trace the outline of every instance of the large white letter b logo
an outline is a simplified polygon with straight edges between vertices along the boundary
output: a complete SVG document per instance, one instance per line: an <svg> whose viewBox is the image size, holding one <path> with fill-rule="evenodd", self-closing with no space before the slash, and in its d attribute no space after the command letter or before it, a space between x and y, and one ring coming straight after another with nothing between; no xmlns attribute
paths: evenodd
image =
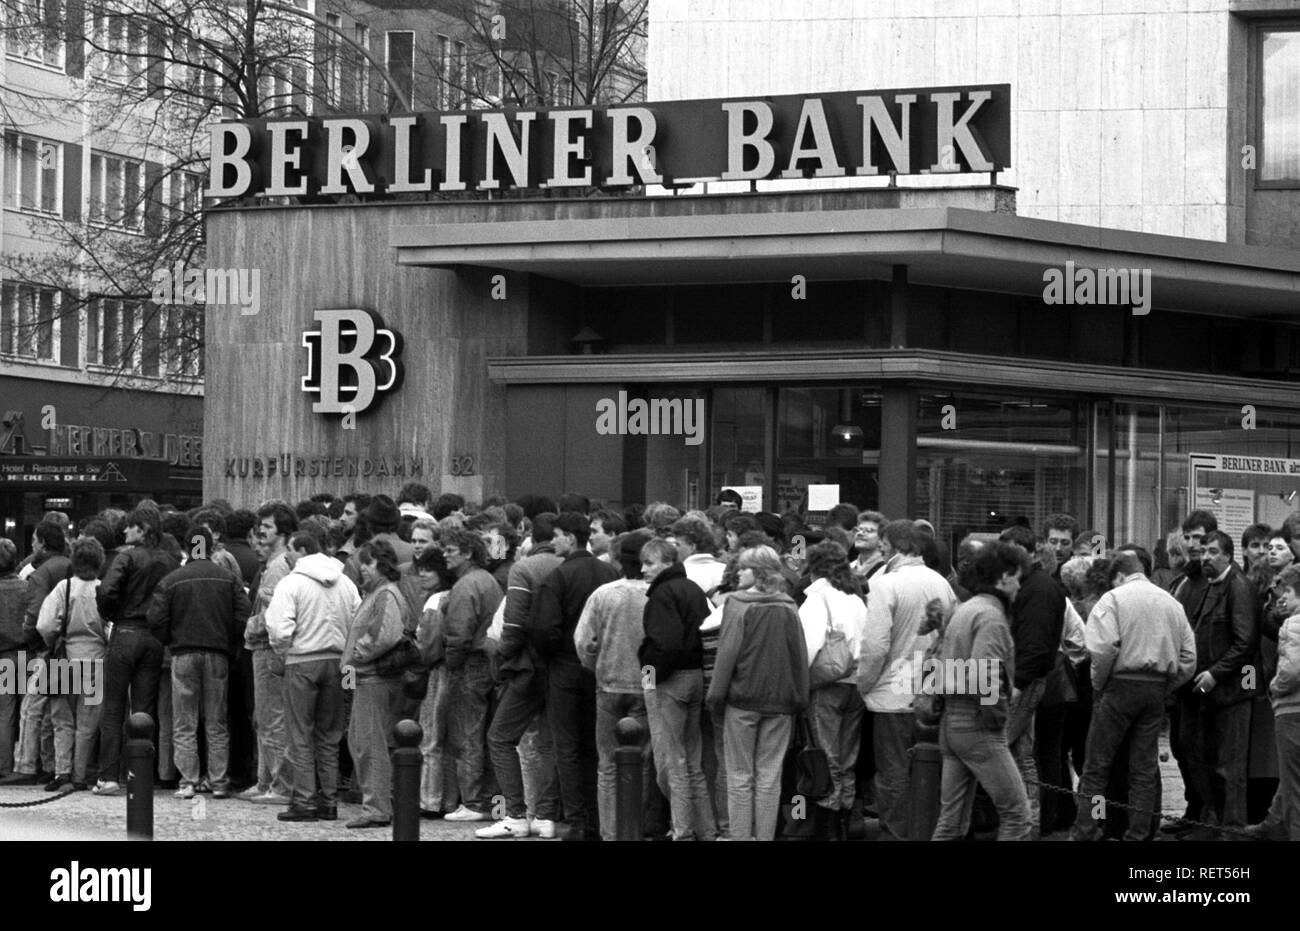
<svg viewBox="0 0 1300 931"><path fill-rule="evenodd" d="M313 412L326 414L364 411L372 405L380 393L394 388L400 379L400 338L391 330L383 328L381 320L370 311L355 309L315 310L314 317L320 329L303 333L302 344L308 351L308 374L302 379L302 390L320 396L313 404ZM387 346L381 353L380 346Z"/></svg>

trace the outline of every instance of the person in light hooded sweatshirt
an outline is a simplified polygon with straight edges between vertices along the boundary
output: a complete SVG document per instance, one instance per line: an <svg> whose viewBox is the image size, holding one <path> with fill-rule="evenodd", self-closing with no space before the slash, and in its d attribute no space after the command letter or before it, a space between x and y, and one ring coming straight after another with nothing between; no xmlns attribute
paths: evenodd
<svg viewBox="0 0 1300 931"><path fill-rule="evenodd" d="M277 585L264 615L269 647L284 664L284 727L291 782L290 807L277 815L282 821L336 820L337 814L338 755L346 722L343 687L340 672L348 626L362 599L339 561L321 552L318 540L309 532L297 532L291 536L286 556L292 570Z"/></svg>

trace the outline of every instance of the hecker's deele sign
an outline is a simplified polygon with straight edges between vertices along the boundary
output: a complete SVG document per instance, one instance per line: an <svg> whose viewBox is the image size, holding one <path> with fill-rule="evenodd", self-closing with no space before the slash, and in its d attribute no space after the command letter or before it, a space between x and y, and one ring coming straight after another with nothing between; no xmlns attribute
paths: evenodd
<svg viewBox="0 0 1300 931"><path fill-rule="evenodd" d="M225 122L212 125L209 198L296 196L321 199L350 194L372 197L427 192L479 192L507 188L626 187L631 185L689 183L691 179L747 180L1001 171L1010 166L1010 85L1001 84L651 103L605 107L488 110Z"/></svg>
<svg viewBox="0 0 1300 931"><path fill-rule="evenodd" d="M308 373L302 380L302 391L319 396L312 406L314 413L333 414L359 414L370 408L383 393L396 388L400 383L403 373L399 358L402 346L400 335L385 327L377 314L363 309L325 309L314 311L314 317L319 329L304 332L301 343L308 351Z"/></svg>

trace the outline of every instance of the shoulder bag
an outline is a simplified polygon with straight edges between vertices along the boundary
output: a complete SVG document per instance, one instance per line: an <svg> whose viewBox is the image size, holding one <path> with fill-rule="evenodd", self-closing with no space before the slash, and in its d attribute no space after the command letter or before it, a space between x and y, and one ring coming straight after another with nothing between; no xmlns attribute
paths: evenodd
<svg viewBox="0 0 1300 931"><path fill-rule="evenodd" d="M822 600L826 610L826 628L825 641L813 660L810 669L810 689L814 690L835 683L851 674L856 666L849 642L844 632L835 628L832 623L830 602L823 591Z"/></svg>
<svg viewBox="0 0 1300 931"><path fill-rule="evenodd" d="M827 753L817 743L814 731L810 725L806 714L797 714L796 719L797 739L803 746L795 751L796 793L810 800L819 800L827 797L834 789Z"/></svg>

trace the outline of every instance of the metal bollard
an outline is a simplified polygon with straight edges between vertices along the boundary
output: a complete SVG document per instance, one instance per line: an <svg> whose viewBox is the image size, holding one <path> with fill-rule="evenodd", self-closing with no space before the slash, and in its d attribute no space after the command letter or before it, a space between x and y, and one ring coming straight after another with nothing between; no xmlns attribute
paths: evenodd
<svg viewBox="0 0 1300 931"><path fill-rule="evenodd" d="M129 717L126 727L128 738L124 752L127 774L127 833L130 838L152 840L154 831L153 806L155 757L153 744L154 722L146 712L136 712Z"/></svg>
<svg viewBox="0 0 1300 931"><path fill-rule="evenodd" d="M912 840L928 841L934 832L939 817L942 768L942 757L938 742L938 727L934 725L924 725L918 721L914 726L913 735L916 741L910 752L909 781L908 838Z"/></svg>
<svg viewBox="0 0 1300 931"><path fill-rule="evenodd" d="M625 717L617 723L617 737L619 745L615 751L616 779L616 840L621 841L641 841L643 837L642 812L643 808L642 789L644 758L641 744L644 738L644 728L635 718Z"/></svg>
<svg viewBox="0 0 1300 931"><path fill-rule="evenodd" d="M419 723L406 718L393 726L397 747L392 753L393 841L418 841L420 837L420 817L419 794L423 759L419 748L423 733Z"/></svg>

